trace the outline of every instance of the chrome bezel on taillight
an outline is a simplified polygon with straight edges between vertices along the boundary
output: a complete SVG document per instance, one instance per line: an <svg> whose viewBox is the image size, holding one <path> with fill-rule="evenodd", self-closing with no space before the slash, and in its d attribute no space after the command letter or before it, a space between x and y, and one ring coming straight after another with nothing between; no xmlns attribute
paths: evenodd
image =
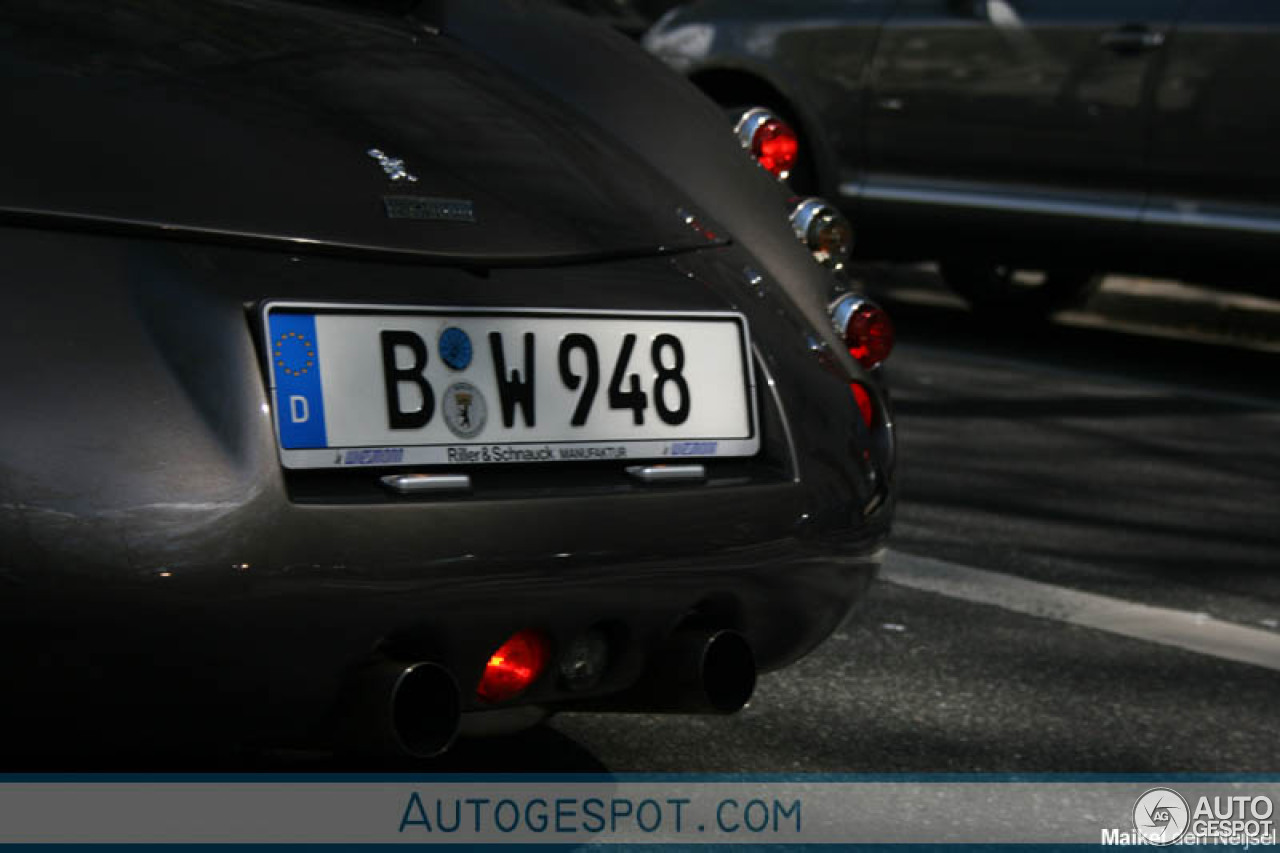
<svg viewBox="0 0 1280 853"><path fill-rule="evenodd" d="M790 220L794 233L822 265L834 270L842 269L850 258L853 246L853 232L852 225L837 208L820 198L812 197L803 199L792 211ZM823 245L820 230L825 227L842 227L848 231L848 239L835 252Z"/></svg>
<svg viewBox="0 0 1280 853"><path fill-rule="evenodd" d="M756 133L769 121L777 118L768 110L760 107L756 107L747 110L741 115L736 124L734 129L739 141L746 150L750 151Z"/></svg>

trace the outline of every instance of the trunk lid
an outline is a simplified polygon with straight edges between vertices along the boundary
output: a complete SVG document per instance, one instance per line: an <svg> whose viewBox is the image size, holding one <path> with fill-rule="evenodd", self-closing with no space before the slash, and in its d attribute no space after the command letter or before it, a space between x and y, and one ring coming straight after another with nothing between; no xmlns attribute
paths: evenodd
<svg viewBox="0 0 1280 853"><path fill-rule="evenodd" d="M650 167L579 114L442 36L396 19L285 4L40 4L39 12L17 3L0 12L0 97L9 130L0 142L0 206L12 215L53 215L81 220L395 251L478 264L670 251L709 245L715 238L686 224L679 193Z"/></svg>

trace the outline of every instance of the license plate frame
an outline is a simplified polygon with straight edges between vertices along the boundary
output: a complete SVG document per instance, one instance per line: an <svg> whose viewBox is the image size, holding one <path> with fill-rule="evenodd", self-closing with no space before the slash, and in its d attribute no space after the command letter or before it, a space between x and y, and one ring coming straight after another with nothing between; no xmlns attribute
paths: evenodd
<svg viewBox="0 0 1280 853"><path fill-rule="evenodd" d="M749 326L745 315L731 311L641 311L551 308L405 305L269 300L262 303L259 314L275 444L283 467L290 469L564 463L602 461L715 459L750 457L760 452L759 411ZM570 424L591 382L587 343L569 347L566 373L564 346L572 335L586 336L597 349L596 389L583 424ZM521 381L533 355L529 405L516 404L508 426L508 391L500 376ZM409 413L420 420L423 408L434 408L424 426L391 428L389 421L402 409L412 409L408 397L419 406ZM635 397L615 408L610 392L639 391L649 402L638 416ZM445 344L446 331L459 330L470 345L464 364L455 335ZM636 338L621 375L614 377L628 335ZM299 426L314 428L317 411L321 432L302 436ZM382 421L375 427L371 411L381 399ZM671 424L687 398L687 419ZM533 350L524 350L526 331L534 336ZM365 378L353 387L352 370ZM380 378L370 367L380 357ZM419 365L422 384L410 373ZM423 347L401 334L415 334ZM545 427L536 422L547 411ZM683 393L675 376L687 383ZM353 414L346 406L364 407Z"/></svg>

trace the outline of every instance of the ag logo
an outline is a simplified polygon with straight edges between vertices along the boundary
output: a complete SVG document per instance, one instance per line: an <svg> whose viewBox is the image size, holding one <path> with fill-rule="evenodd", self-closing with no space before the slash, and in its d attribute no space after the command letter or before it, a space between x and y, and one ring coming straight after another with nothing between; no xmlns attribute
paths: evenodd
<svg viewBox="0 0 1280 853"><path fill-rule="evenodd" d="M459 438L468 439L473 438L481 432L485 425L487 417L487 405L484 397L477 387L467 382L459 382L451 385L445 390L442 403L442 413L447 426Z"/></svg>
<svg viewBox="0 0 1280 853"><path fill-rule="evenodd" d="M1133 819L1135 828L1147 843L1159 846L1168 845L1178 841L1187 831L1190 815L1186 800L1175 791L1165 788L1154 788L1143 794L1137 801L1134 808Z"/></svg>

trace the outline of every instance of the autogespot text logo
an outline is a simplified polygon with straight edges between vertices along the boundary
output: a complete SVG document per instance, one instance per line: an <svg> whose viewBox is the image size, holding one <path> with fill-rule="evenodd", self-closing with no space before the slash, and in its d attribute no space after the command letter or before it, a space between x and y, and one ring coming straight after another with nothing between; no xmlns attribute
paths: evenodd
<svg viewBox="0 0 1280 853"><path fill-rule="evenodd" d="M1173 844L1181 839L1188 829L1190 814L1186 800L1179 793L1167 788L1154 788L1144 793L1135 804L1133 812L1133 821L1136 830L1147 843L1161 846Z"/></svg>

